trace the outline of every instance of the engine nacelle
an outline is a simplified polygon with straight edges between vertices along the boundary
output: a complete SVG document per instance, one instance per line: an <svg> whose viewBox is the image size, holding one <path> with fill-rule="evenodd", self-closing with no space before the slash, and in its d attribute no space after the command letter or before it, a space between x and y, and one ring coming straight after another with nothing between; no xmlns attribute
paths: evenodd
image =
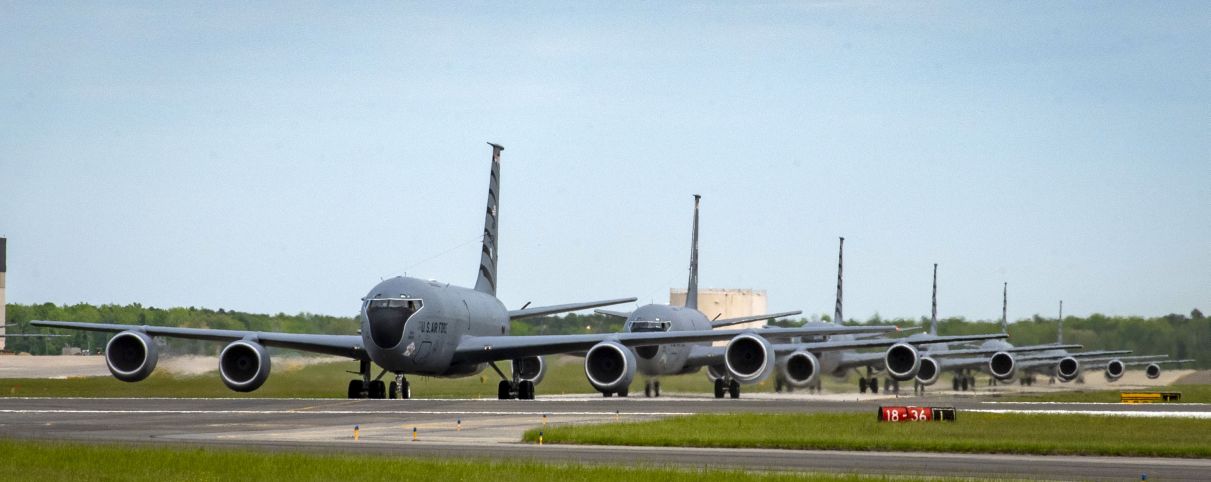
<svg viewBox="0 0 1211 482"><path fill-rule="evenodd" d="M800 350L778 359L778 369L783 379L791 386L797 388L804 388L813 384L819 378L820 364L817 358L810 352Z"/></svg>
<svg viewBox="0 0 1211 482"><path fill-rule="evenodd" d="M531 381L535 386L541 382L545 374L547 368L544 357L537 356L512 360L512 367L513 373L517 374L519 381Z"/></svg>
<svg viewBox="0 0 1211 482"><path fill-rule="evenodd" d="M158 352L152 338L145 333L133 331L123 331L110 338L106 345L105 354L106 363L112 375L119 380L127 382L137 382L145 379L153 372L158 360Z"/></svg>
<svg viewBox="0 0 1211 482"><path fill-rule="evenodd" d="M585 373L591 385L599 391L605 393L626 390L632 381L636 371L636 359L633 353L629 348L614 341L603 341L589 349L585 357Z"/></svg>
<svg viewBox="0 0 1211 482"><path fill-rule="evenodd" d="M232 390L239 392L250 392L260 387L267 379L270 373L271 363L270 357L265 348L258 343L246 340L238 340L227 345L221 352L219 358L220 375L224 384Z"/></svg>
<svg viewBox="0 0 1211 482"><path fill-rule="evenodd" d="M1056 369L1057 378L1064 382L1072 381L1078 377L1080 372L1080 363L1075 357L1065 357L1058 362Z"/></svg>
<svg viewBox="0 0 1211 482"><path fill-rule="evenodd" d="M898 381L906 381L915 377L920 368L921 362L921 358L916 348L909 344L903 343L897 343L886 350L884 357L884 365L887 372L890 377Z"/></svg>
<svg viewBox="0 0 1211 482"><path fill-rule="evenodd" d="M772 345L764 338L754 333L743 333L731 339L725 348L724 357L725 366L731 378L741 383L750 384L762 381L772 373L775 365L775 355Z"/></svg>
<svg viewBox="0 0 1211 482"><path fill-rule="evenodd" d="M1001 351L994 354L989 360L988 367L990 375L1001 382L1012 380L1016 373L1016 363L1014 357L1008 352Z"/></svg>
<svg viewBox="0 0 1211 482"><path fill-rule="evenodd" d="M1154 379L1158 378L1161 374L1161 369L1160 365L1155 363L1151 363L1145 367L1145 374L1148 379Z"/></svg>
<svg viewBox="0 0 1211 482"><path fill-rule="evenodd" d="M1121 360L1115 359L1107 362L1104 373L1104 375L1107 381L1112 382L1116 381L1124 375L1125 369L1124 363Z"/></svg>
<svg viewBox="0 0 1211 482"><path fill-rule="evenodd" d="M915 377L917 382L927 386L936 383L940 377L941 371L938 362L930 357L926 356L921 358L919 368Z"/></svg>

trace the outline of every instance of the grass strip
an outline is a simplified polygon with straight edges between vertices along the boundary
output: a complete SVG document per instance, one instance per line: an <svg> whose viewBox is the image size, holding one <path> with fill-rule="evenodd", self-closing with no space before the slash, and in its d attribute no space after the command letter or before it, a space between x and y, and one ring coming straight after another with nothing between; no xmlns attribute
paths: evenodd
<svg viewBox="0 0 1211 482"><path fill-rule="evenodd" d="M5 455L5 463L0 464L0 480L187 481L278 480L292 481L441 480L512 482L543 482L643 480L660 480L664 482L698 482L704 479L739 482L927 480L923 478L886 477L851 475L776 473L643 467L625 468L600 465L561 464L522 461L504 462L469 459L424 459L383 455L335 455L200 448L154 448L118 445L97 445L61 442L0 440L0 452Z"/></svg>
<svg viewBox="0 0 1211 482"><path fill-rule="evenodd" d="M545 443L613 445L890 451L1130 456L1211 458L1211 420L1178 418L1144 418L1078 415L959 413L957 422L879 423L873 410L868 413L756 414L702 414L641 422L547 427L544 433ZM524 436L524 441L537 441L539 430L530 430Z"/></svg>

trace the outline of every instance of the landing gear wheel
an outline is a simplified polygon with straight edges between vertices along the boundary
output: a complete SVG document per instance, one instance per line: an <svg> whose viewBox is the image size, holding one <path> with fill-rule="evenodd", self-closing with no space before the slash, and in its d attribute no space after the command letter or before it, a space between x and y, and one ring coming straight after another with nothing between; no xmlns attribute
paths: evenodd
<svg viewBox="0 0 1211 482"><path fill-rule="evenodd" d="M380 380L374 380L369 385L368 394L368 398L373 399L386 399L386 387L384 382Z"/></svg>
<svg viewBox="0 0 1211 482"><path fill-rule="evenodd" d="M775 381L775 392L780 394L783 390L783 383L781 378L776 378Z"/></svg>
<svg viewBox="0 0 1211 482"><path fill-rule="evenodd" d="M661 389L660 381L659 380L655 380L654 382L653 380L653 392L655 397L660 397L661 395L660 389Z"/></svg>
<svg viewBox="0 0 1211 482"><path fill-rule="evenodd" d="M963 377L960 384L962 392L963 391L967 391L969 388L969 384L968 379L967 377Z"/></svg>
<svg viewBox="0 0 1211 482"><path fill-rule="evenodd" d="M871 392L872 394L876 394L879 392L879 388L878 379L876 378L871 378L869 383Z"/></svg>
<svg viewBox="0 0 1211 482"><path fill-rule="evenodd" d="M960 389L960 382L959 377L956 376L956 377L952 379L953 391L959 391Z"/></svg>
<svg viewBox="0 0 1211 482"><path fill-rule="evenodd" d="M403 380L399 385L399 395L400 399L410 399L411 397L410 384L407 380Z"/></svg>
<svg viewBox="0 0 1211 482"><path fill-rule="evenodd" d="M867 392L868 384L868 380L865 378L860 378L858 383L859 387L859 392L861 393L865 393Z"/></svg>
<svg viewBox="0 0 1211 482"><path fill-rule="evenodd" d="M716 379L714 382L714 392L715 398L720 399L724 398L725 388L725 382L721 379Z"/></svg>
<svg viewBox="0 0 1211 482"><path fill-rule="evenodd" d="M524 380L519 383L518 390L518 399L527 400L533 400L535 395L535 387L533 382L528 380Z"/></svg>
<svg viewBox="0 0 1211 482"><path fill-rule="evenodd" d="M398 386L397 382L393 381L388 384L388 399L396 399L398 396Z"/></svg>
<svg viewBox="0 0 1211 482"><path fill-rule="evenodd" d="M512 387L510 382L505 380L501 380L498 384L498 400L509 400L513 398L512 391Z"/></svg>
<svg viewBox="0 0 1211 482"><path fill-rule="evenodd" d="M652 397L652 383L651 381L647 381L646 383L645 381L644 396L647 397Z"/></svg>
<svg viewBox="0 0 1211 482"><path fill-rule="evenodd" d="M738 399L740 395L740 386L738 382L732 379L728 386L728 393L731 399Z"/></svg>
<svg viewBox="0 0 1211 482"><path fill-rule="evenodd" d="M615 394L612 392L608 392L608 391L606 392L602 392L603 396L603 397L608 398L612 397Z"/></svg>
<svg viewBox="0 0 1211 482"><path fill-rule="evenodd" d="M627 397L629 393L629 387L625 388L622 389L617 392L616 392L619 397Z"/></svg>
<svg viewBox="0 0 1211 482"><path fill-rule="evenodd" d="M347 395L349 399L359 399L366 398L365 393L365 388L362 380L354 379L349 382Z"/></svg>

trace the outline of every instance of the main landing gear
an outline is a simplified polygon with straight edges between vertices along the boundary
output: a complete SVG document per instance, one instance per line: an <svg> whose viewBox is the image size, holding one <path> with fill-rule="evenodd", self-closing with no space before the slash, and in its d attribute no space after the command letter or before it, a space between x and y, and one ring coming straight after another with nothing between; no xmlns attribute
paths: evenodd
<svg viewBox="0 0 1211 482"><path fill-rule="evenodd" d="M735 380L726 380L723 378L719 378L714 381L714 392L715 398L719 399L724 398L725 393L733 399L739 398L740 394L740 384Z"/></svg>
<svg viewBox="0 0 1211 482"><path fill-rule="evenodd" d="M866 376L862 378L859 378L859 393L866 393L869 387L870 393L877 394L879 390L878 378L872 375L872 371L870 367L866 367Z"/></svg>
<svg viewBox="0 0 1211 482"><path fill-rule="evenodd" d="M649 380L645 382L645 387L644 391L645 397L660 397L660 384L659 380Z"/></svg>
<svg viewBox="0 0 1211 482"><path fill-rule="evenodd" d="M967 391L970 389L974 390L976 386L976 382L975 377L964 372L959 372L952 380L952 387L954 391Z"/></svg>
<svg viewBox="0 0 1211 482"><path fill-rule="evenodd" d="M348 385L347 394L348 399L381 399L410 398L410 390L408 382L403 374L396 374L396 380L391 382L389 387L380 379L387 373L384 369L375 379L371 380L371 361L362 359L359 363L359 371L360 379L351 379Z"/></svg>
<svg viewBox="0 0 1211 482"><path fill-rule="evenodd" d="M515 399L524 400L533 400L535 397L535 384L530 380L520 380L518 373L514 372L512 377L506 377L502 370L501 371L494 361L489 364L498 374L502 379L498 384L498 400L505 400Z"/></svg>

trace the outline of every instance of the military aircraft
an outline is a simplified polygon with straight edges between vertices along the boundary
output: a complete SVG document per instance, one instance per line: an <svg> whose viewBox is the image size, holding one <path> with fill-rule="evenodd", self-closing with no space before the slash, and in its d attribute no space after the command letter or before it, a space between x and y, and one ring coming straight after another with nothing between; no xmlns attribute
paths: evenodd
<svg viewBox="0 0 1211 482"><path fill-rule="evenodd" d="M630 348L672 343L731 340L730 346L745 348L760 344L748 330L716 330L672 332L641 332L565 335L509 336L510 321L634 301L628 298L508 310L496 296L497 281L500 154L504 148L491 142L492 156L480 261L474 288L465 288L438 281L398 276L378 283L361 299L359 335L305 334L34 320L36 326L117 333L106 344L105 356L110 372L121 381L137 382L150 376L159 357L153 337L171 337L227 342L219 356L219 375L225 385L236 392L257 390L270 376L271 361L267 346L347 357L359 362L358 378L349 381L348 398L408 398L412 395L406 374L441 377L464 377L480 373L488 365L499 375L498 398L534 399L535 387L545 372L544 355L586 351L586 376L596 387L629 379L636 368ZM791 333L865 332L886 331L895 327L850 327L827 330L800 329ZM759 362L754 352L741 349L733 361L746 369ZM512 377L506 376L496 363L509 360L513 363ZM381 379L388 371L396 376L389 388ZM376 378L371 371L374 364L382 368Z"/></svg>
<svg viewBox="0 0 1211 482"><path fill-rule="evenodd" d="M830 373L838 377L845 376L851 369L866 368L866 375L859 379L859 392L864 393L869 389L874 393L878 393L879 385L872 372L887 371L888 378L884 385L886 389L897 390L899 381L911 380L921 367L922 353L917 348L922 345L967 342L1003 338L1005 334L938 336L935 329L932 334L916 334L903 338L873 337L869 335L834 335L825 340L794 340L773 345L778 355L777 363L778 367L775 389L819 388L819 373ZM843 320L843 253L844 237L839 239L839 248L836 302L833 321ZM857 352L862 348L885 348L885 352Z"/></svg>

